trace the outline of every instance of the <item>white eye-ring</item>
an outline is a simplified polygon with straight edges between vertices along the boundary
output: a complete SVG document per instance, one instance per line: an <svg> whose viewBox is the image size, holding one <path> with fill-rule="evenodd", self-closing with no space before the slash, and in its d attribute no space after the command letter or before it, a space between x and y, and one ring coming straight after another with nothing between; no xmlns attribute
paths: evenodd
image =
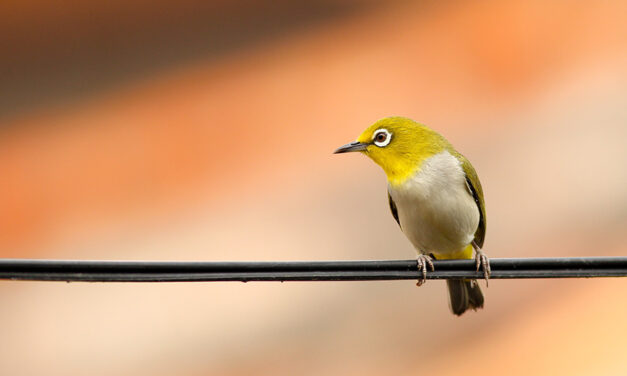
<svg viewBox="0 0 627 376"><path fill-rule="evenodd" d="M392 135L388 130L384 129L379 129L374 132L373 137L373 141L375 145L379 147L383 147L387 146L390 142L392 137Z"/></svg>

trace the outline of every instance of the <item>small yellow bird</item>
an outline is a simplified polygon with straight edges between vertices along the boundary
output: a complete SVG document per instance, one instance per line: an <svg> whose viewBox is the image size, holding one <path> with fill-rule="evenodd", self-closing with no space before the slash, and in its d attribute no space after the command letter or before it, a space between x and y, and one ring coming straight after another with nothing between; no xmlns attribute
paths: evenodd
<svg viewBox="0 0 627 376"><path fill-rule="evenodd" d="M486 281L490 273L489 258L480 250L484 242L486 227L485 205L480 181L472 165L440 134L423 125L405 117L388 117L378 121L366 129L356 141L338 148L334 153L360 152L365 154L382 167L387 176L389 205L393 216L418 253L417 262L423 278L418 282L419 287L426 280L427 266L433 271L432 259L442 260L453 259L472 259L474 248L477 269L483 268ZM447 280L452 313L462 315L466 310L483 308L484 298L476 280Z"/></svg>

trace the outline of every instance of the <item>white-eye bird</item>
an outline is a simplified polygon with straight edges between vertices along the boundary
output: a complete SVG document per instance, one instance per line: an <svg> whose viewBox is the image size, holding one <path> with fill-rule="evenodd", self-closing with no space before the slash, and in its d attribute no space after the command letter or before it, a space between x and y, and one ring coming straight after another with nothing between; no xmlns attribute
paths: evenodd
<svg viewBox="0 0 627 376"><path fill-rule="evenodd" d="M338 148L334 153L361 152L381 166L387 176L389 205L393 216L418 253L417 262L423 278L418 282L419 287L425 280L428 266L433 270L432 259L442 260L455 259L472 259L474 248L477 270L483 267L486 281L490 274L489 260L481 250L484 242L486 227L485 205L480 181L473 167L467 159L453 148L445 138L430 128L404 117L388 117L378 121L366 129L356 141ZM459 316L469 309L483 308L484 298L476 280L448 279L448 285L451 311Z"/></svg>

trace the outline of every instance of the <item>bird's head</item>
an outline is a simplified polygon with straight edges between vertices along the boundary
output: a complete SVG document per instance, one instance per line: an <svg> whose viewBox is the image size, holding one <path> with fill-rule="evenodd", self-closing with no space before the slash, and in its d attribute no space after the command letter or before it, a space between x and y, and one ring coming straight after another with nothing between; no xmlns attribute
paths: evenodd
<svg viewBox="0 0 627 376"><path fill-rule="evenodd" d="M448 142L436 132L410 119L402 117L390 117L379 120L369 127L358 137L356 141L345 145L337 149L334 153L360 152L365 154L382 167L392 185L402 184L408 178L418 171L424 160L448 148Z"/></svg>

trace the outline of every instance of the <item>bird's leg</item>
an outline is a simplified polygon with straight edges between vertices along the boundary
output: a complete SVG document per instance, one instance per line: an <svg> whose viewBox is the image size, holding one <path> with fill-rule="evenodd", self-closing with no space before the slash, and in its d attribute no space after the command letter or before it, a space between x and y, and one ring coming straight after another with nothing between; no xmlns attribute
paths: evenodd
<svg viewBox="0 0 627 376"><path fill-rule="evenodd" d="M433 270L434 272L434 266L432 260L433 260L431 256L423 254L419 254L417 257L417 268L419 273L422 273L422 277L421 279L419 278L417 282L417 286L420 286L425 283L426 280L427 268L428 265L432 272Z"/></svg>
<svg viewBox="0 0 627 376"><path fill-rule="evenodd" d="M488 284L488 280L490 276L491 272L490 263L489 259L473 241L472 245L475 251L475 256L476 270L479 271L482 267L484 272L484 277L486 281L486 287Z"/></svg>

